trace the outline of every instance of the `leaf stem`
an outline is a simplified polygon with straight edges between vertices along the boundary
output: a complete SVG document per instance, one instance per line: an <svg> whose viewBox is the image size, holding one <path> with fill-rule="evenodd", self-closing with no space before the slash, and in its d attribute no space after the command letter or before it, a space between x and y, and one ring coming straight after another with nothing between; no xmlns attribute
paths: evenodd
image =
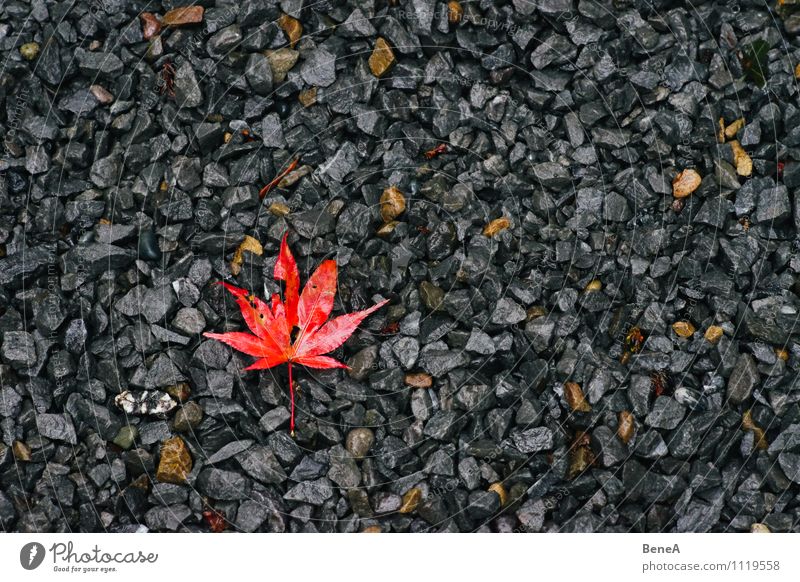
<svg viewBox="0 0 800 582"><path fill-rule="evenodd" d="M290 393L291 403L291 409L290 426L291 436L294 437L295 435L295 398L292 377L292 364L290 360L288 363L288 373Z"/></svg>

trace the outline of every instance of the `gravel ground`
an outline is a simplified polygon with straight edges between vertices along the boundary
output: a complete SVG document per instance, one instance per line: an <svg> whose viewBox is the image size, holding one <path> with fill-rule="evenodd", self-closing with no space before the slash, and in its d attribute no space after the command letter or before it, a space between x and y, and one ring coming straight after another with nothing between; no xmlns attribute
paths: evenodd
<svg viewBox="0 0 800 582"><path fill-rule="evenodd" d="M800 110L798 102L800 3L741 0L684 3L574 0L433 1L330 0L206 1L180 11L181 0L77 0L71 3L10 1L0 4L0 114L4 149L0 163L0 528L5 531L467 532L800 531L800 321L800 237ZM287 366L243 373L252 360L201 334L246 329L235 304L217 281L227 281L266 297L280 290L272 276L280 240L286 230L304 280L327 257L340 266L335 315L390 299L333 356L349 363L349 371L296 368L298 430L290 437Z"/></svg>

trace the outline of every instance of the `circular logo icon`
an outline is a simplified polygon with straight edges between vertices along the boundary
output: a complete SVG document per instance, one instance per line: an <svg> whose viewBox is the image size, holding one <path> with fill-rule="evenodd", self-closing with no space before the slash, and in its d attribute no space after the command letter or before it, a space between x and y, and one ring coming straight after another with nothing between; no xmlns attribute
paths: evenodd
<svg viewBox="0 0 800 582"><path fill-rule="evenodd" d="M30 542L23 546L20 552L20 562L23 568L27 570L33 570L41 565L45 557L45 549L43 545L37 542Z"/></svg>

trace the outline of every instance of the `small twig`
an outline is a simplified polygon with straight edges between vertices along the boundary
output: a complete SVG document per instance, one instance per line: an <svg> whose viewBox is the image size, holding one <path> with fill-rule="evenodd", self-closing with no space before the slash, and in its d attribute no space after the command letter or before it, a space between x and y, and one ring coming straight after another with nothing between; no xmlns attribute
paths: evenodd
<svg viewBox="0 0 800 582"><path fill-rule="evenodd" d="M263 199L266 194L274 187L288 174L295 169L299 162L299 157L290 163L287 168L282 171L270 182L266 186L261 189L259 193L259 197Z"/></svg>

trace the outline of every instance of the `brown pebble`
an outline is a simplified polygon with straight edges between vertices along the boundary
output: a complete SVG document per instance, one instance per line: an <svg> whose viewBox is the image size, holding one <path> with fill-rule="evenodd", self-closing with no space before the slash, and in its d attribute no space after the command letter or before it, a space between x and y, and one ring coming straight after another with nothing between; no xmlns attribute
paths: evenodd
<svg viewBox="0 0 800 582"><path fill-rule="evenodd" d="M192 460L185 443L180 437L176 436L163 442L161 449L160 459L156 474L156 478L159 482L178 484L184 484L192 468Z"/></svg>
<svg viewBox="0 0 800 582"><path fill-rule="evenodd" d="M376 42L375 47L369 59L369 66L371 71L374 76L380 78L395 64L395 56L389 44L380 36Z"/></svg>
<svg viewBox="0 0 800 582"><path fill-rule="evenodd" d="M307 108L316 103L317 95L317 87L312 87L308 89L300 92L298 96L298 100L303 106Z"/></svg>
<svg viewBox="0 0 800 582"><path fill-rule="evenodd" d="M587 412L591 411L591 407L585 398L585 396L579 384L572 382L566 382L564 385L564 396L567 403L572 411L583 412Z"/></svg>
<svg viewBox="0 0 800 582"><path fill-rule="evenodd" d="M166 392L176 400L181 403L186 402L191 394L191 390L189 384L186 382L180 382L176 384L165 388L165 392Z"/></svg>
<svg viewBox="0 0 800 582"><path fill-rule="evenodd" d="M633 415L630 411L620 411L618 415L618 424L617 435L624 444L628 444L633 436L635 429L635 419Z"/></svg>
<svg viewBox="0 0 800 582"><path fill-rule="evenodd" d="M385 189L380 198L380 213L382 218L385 223L392 221L404 212L406 208L406 201L402 192L394 186Z"/></svg>
<svg viewBox="0 0 800 582"><path fill-rule="evenodd" d="M433 379L431 375L424 372L419 372L415 373L409 373L405 375L405 384L413 388L430 388L433 384Z"/></svg>
<svg viewBox="0 0 800 582"><path fill-rule="evenodd" d="M267 57L269 61L273 76L273 80L277 83L282 83L286 78L288 73L295 65L299 57L299 52L286 47L272 51L267 51L264 53Z"/></svg>
<svg viewBox="0 0 800 582"><path fill-rule="evenodd" d="M269 206L268 210L273 216L280 217L287 216L290 212L290 208L286 204L278 202L274 202Z"/></svg>
<svg viewBox="0 0 800 582"><path fill-rule="evenodd" d="M412 513L417 509L422 497L422 490L416 487L411 489L403 495L402 504L398 512L402 514Z"/></svg>
<svg viewBox="0 0 800 582"><path fill-rule="evenodd" d="M302 36L303 28L299 20L284 13L277 22L286 35L290 43L290 47L293 49Z"/></svg>
<svg viewBox="0 0 800 582"><path fill-rule="evenodd" d="M242 265L244 261L244 252L249 252L258 256L263 255L263 247L258 239L255 238L248 235L245 235L243 240L237 248L229 266L230 270L234 275L238 275L241 271Z"/></svg>
<svg viewBox="0 0 800 582"><path fill-rule="evenodd" d="M346 438L346 449L358 460L365 458L369 450L372 446L375 438L374 433L371 429L364 427L360 427L354 429L349 432Z"/></svg>
<svg viewBox="0 0 800 582"><path fill-rule="evenodd" d="M448 3L448 21L452 24L456 24L460 22L463 16L463 9L459 1L455 0L450 0Z"/></svg>
<svg viewBox="0 0 800 582"><path fill-rule="evenodd" d="M368 526L361 530L361 533L382 533L382 528L378 525L374 525L372 526Z"/></svg>
<svg viewBox="0 0 800 582"><path fill-rule="evenodd" d="M114 96L110 92L100 85L94 84L90 86L90 91L99 103L106 105L112 103L114 100Z"/></svg>
<svg viewBox="0 0 800 582"><path fill-rule="evenodd" d="M483 235L487 237L491 238L510 227L511 223L509 219L505 217L500 217L492 221L484 227L483 231Z"/></svg>
<svg viewBox="0 0 800 582"><path fill-rule="evenodd" d="M161 23L153 13L147 12L142 12L139 16L142 23L142 30L144 39L149 40L155 36L158 35L162 27Z"/></svg>
<svg viewBox="0 0 800 582"><path fill-rule="evenodd" d="M25 443L16 439L12 444L12 453L16 460L23 462L28 462L31 460L32 454L31 448Z"/></svg>
<svg viewBox="0 0 800 582"><path fill-rule="evenodd" d="M180 7L170 10L162 17L162 24L165 26L177 26L193 24L197 24L203 21L204 9L202 6L193 5Z"/></svg>
<svg viewBox="0 0 800 582"><path fill-rule="evenodd" d="M568 479L573 479L588 469L594 462L595 458L591 448L588 443L589 439L588 434L581 432L577 435L569 454L569 466L567 474Z"/></svg>
<svg viewBox="0 0 800 582"><path fill-rule="evenodd" d="M700 186L702 179L698 172L693 169L685 169L678 174L672 181L673 191L674 198L684 198L690 195Z"/></svg>
<svg viewBox="0 0 800 582"><path fill-rule="evenodd" d="M736 135L745 125L745 118L739 118L733 122L725 128L724 133L725 138L729 140L733 139Z"/></svg>
<svg viewBox="0 0 800 582"><path fill-rule="evenodd" d="M198 403L191 401L184 404L177 412L173 420L173 427L176 432L189 432L201 423L203 416L203 411Z"/></svg>
<svg viewBox="0 0 800 582"><path fill-rule="evenodd" d="M132 481L129 485L129 487L140 489L146 492L150 490L150 480L147 473L140 475Z"/></svg>
<svg viewBox="0 0 800 582"><path fill-rule="evenodd" d="M741 145L737 139L729 142L731 147L734 159L734 163L738 175L745 177L752 175L753 165L753 161Z"/></svg>
<svg viewBox="0 0 800 582"><path fill-rule="evenodd" d="M691 322L685 321L679 321L672 324L672 329L678 336L686 338L691 337L695 332L695 328Z"/></svg>
<svg viewBox="0 0 800 582"><path fill-rule="evenodd" d="M709 343L716 344L723 335L723 327L712 325L707 328L704 337Z"/></svg>

